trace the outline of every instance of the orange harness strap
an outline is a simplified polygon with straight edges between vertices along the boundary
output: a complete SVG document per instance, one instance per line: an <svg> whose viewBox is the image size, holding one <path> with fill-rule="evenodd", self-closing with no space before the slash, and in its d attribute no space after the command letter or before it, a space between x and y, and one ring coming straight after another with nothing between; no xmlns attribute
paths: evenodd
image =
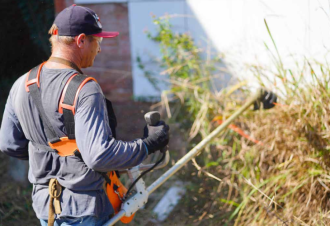
<svg viewBox="0 0 330 226"><path fill-rule="evenodd" d="M82 80L82 81L76 91L72 105L67 103L65 103L65 95L70 83L78 74L73 74L68 80L65 86L61 95L61 96L58 109L59 113L63 114L64 109L70 110L73 116L75 115L75 110L78 97L79 93L81 89L88 81L93 80L97 82L94 78L85 76L86 78ZM59 155L62 156L68 156L73 155L76 153L74 152L79 152L75 139L69 139L69 137L61 137L60 142L52 143L54 144L49 143L49 145L52 149L56 149ZM83 75L78 75L81 76Z"/></svg>
<svg viewBox="0 0 330 226"><path fill-rule="evenodd" d="M30 70L26 77L25 86L25 90L30 93L35 98L39 100L39 103L36 102L38 109L40 115L41 113L43 123L46 123L45 128L48 141L48 145L53 149L57 151L60 156L67 156L74 155L78 151L79 151L74 138L74 118L76 104L79 93L81 89L88 81L93 80L97 82L94 78L85 76L86 75L76 73L71 76L66 83L61 95L59 106L59 113L63 114L64 109L68 110L66 113L73 122L68 124L73 126L65 126L68 133L68 137L63 137L59 138L56 134L49 121L43 109L41 101L39 92L40 84L40 75L43 65L47 62L43 62L43 63L36 67ZM77 91L74 92L75 96L66 95L69 85ZM34 85L33 86L37 85L37 89L35 88L30 92L30 86ZM74 85L69 83L75 78ZM35 90L37 90L38 95L35 95ZM66 122L66 117L64 119Z"/></svg>
<svg viewBox="0 0 330 226"><path fill-rule="evenodd" d="M31 91L29 90L29 86L35 83L37 83L37 85L40 89L40 82L39 80L40 74L42 67L46 62L44 62L39 66L37 74L37 77L30 80L29 79L30 74L32 70L29 71L26 78L25 87L26 92L27 92Z"/></svg>
<svg viewBox="0 0 330 226"><path fill-rule="evenodd" d="M73 115L75 114L75 109L78 96L79 93L81 89L88 81L93 80L96 82L97 82L95 78L90 77L86 77L81 83L78 88L74 98L73 105L65 104L64 101L65 95L68 88L69 84L71 81L77 74L75 74L71 76L67 82L63 90L59 104L58 110L59 108L59 113L63 114L63 109L67 109L71 111L72 111Z"/></svg>

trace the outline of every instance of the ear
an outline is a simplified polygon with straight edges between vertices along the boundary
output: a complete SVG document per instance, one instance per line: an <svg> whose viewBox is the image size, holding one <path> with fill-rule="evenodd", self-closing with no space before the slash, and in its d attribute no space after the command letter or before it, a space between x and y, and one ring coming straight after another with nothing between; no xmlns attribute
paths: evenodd
<svg viewBox="0 0 330 226"><path fill-rule="evenodd" d="M76 43L78 47L78 48L83 49L86 43L86 36L85 34L81 34L78 36L76 36Z"/></svg>

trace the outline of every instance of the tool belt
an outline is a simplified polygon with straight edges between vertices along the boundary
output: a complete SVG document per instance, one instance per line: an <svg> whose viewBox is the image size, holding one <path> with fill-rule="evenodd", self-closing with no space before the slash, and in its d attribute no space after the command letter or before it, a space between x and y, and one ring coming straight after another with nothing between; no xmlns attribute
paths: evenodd
<svg viewBox="0 0 330 226"><path fill-rule="evenodd" d="M81 156L75 140L75 123L74 121L75 109L78 96L81 89L87 82L95 79L82 74L75 73L69 78L63 89L58 108L59 113L63 114L64 123L67 133L67 137L58 137L48 118L42 105L40 89L40 72L45 62L29 71L26 78L25 89L31 96L40 116L48 142L49 147L59 155L63 157L75 155L76 156ZM123 200L127 190L120 181L116 172L112 171L107 173L99 173L104 177L105 181L104 189L113 208L115 213L119 212ZM49 196L50 194L49 209L48 226L54 226L55 214L60 214L61 212L60 198L62 193L62 187L55 178L49 181ZM110 101L107 100L107 104L108 112L111 117L109 117L110 126L114 126L113 131L115 131L116 121ZM129 223L133 218L133 216L129 217L124 217L120 220L124 223Z"/></svg>

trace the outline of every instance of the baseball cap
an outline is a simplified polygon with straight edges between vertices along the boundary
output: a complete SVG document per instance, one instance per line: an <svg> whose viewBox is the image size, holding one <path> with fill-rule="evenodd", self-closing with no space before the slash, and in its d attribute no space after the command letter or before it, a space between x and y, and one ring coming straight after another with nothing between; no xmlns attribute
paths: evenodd
<svg viewBox="0 0 330 226"><path fill-rule="evenodd" d="M87 35L91 35L99 37L108 38L112 38L118 36L120 32L110 31L103 31L100 19L96 13L92 10L86 7L78 6L74 4L74 5L68 7L59 13L55 19L54 23L58 28L57 32L59 36L76 36L83 33Z"/></svg>

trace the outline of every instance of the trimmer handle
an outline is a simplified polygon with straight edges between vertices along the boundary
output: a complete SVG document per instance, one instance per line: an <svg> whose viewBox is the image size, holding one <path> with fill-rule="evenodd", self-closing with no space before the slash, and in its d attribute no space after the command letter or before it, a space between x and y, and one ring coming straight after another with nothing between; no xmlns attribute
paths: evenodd
<svg viewBox="0 0 330 226"><path fill-rule="evenodd" d="M157 111L152 111L147 113L146 113L144 117L145 117L145 119L146 123L150 126L154 126L157 125L157 124L160 120L160 113Z"/></svg>
<svg viewBox="0 0 330 226"><path fill-rule="evenodd" d="M153 111L146 113L144 117L146 122L149 126L153 126L157 125L160 120L160 113L157 111ZM160 148L160 152L165 153L166 151L166 147L165 147L161 149Z"/></svg>

